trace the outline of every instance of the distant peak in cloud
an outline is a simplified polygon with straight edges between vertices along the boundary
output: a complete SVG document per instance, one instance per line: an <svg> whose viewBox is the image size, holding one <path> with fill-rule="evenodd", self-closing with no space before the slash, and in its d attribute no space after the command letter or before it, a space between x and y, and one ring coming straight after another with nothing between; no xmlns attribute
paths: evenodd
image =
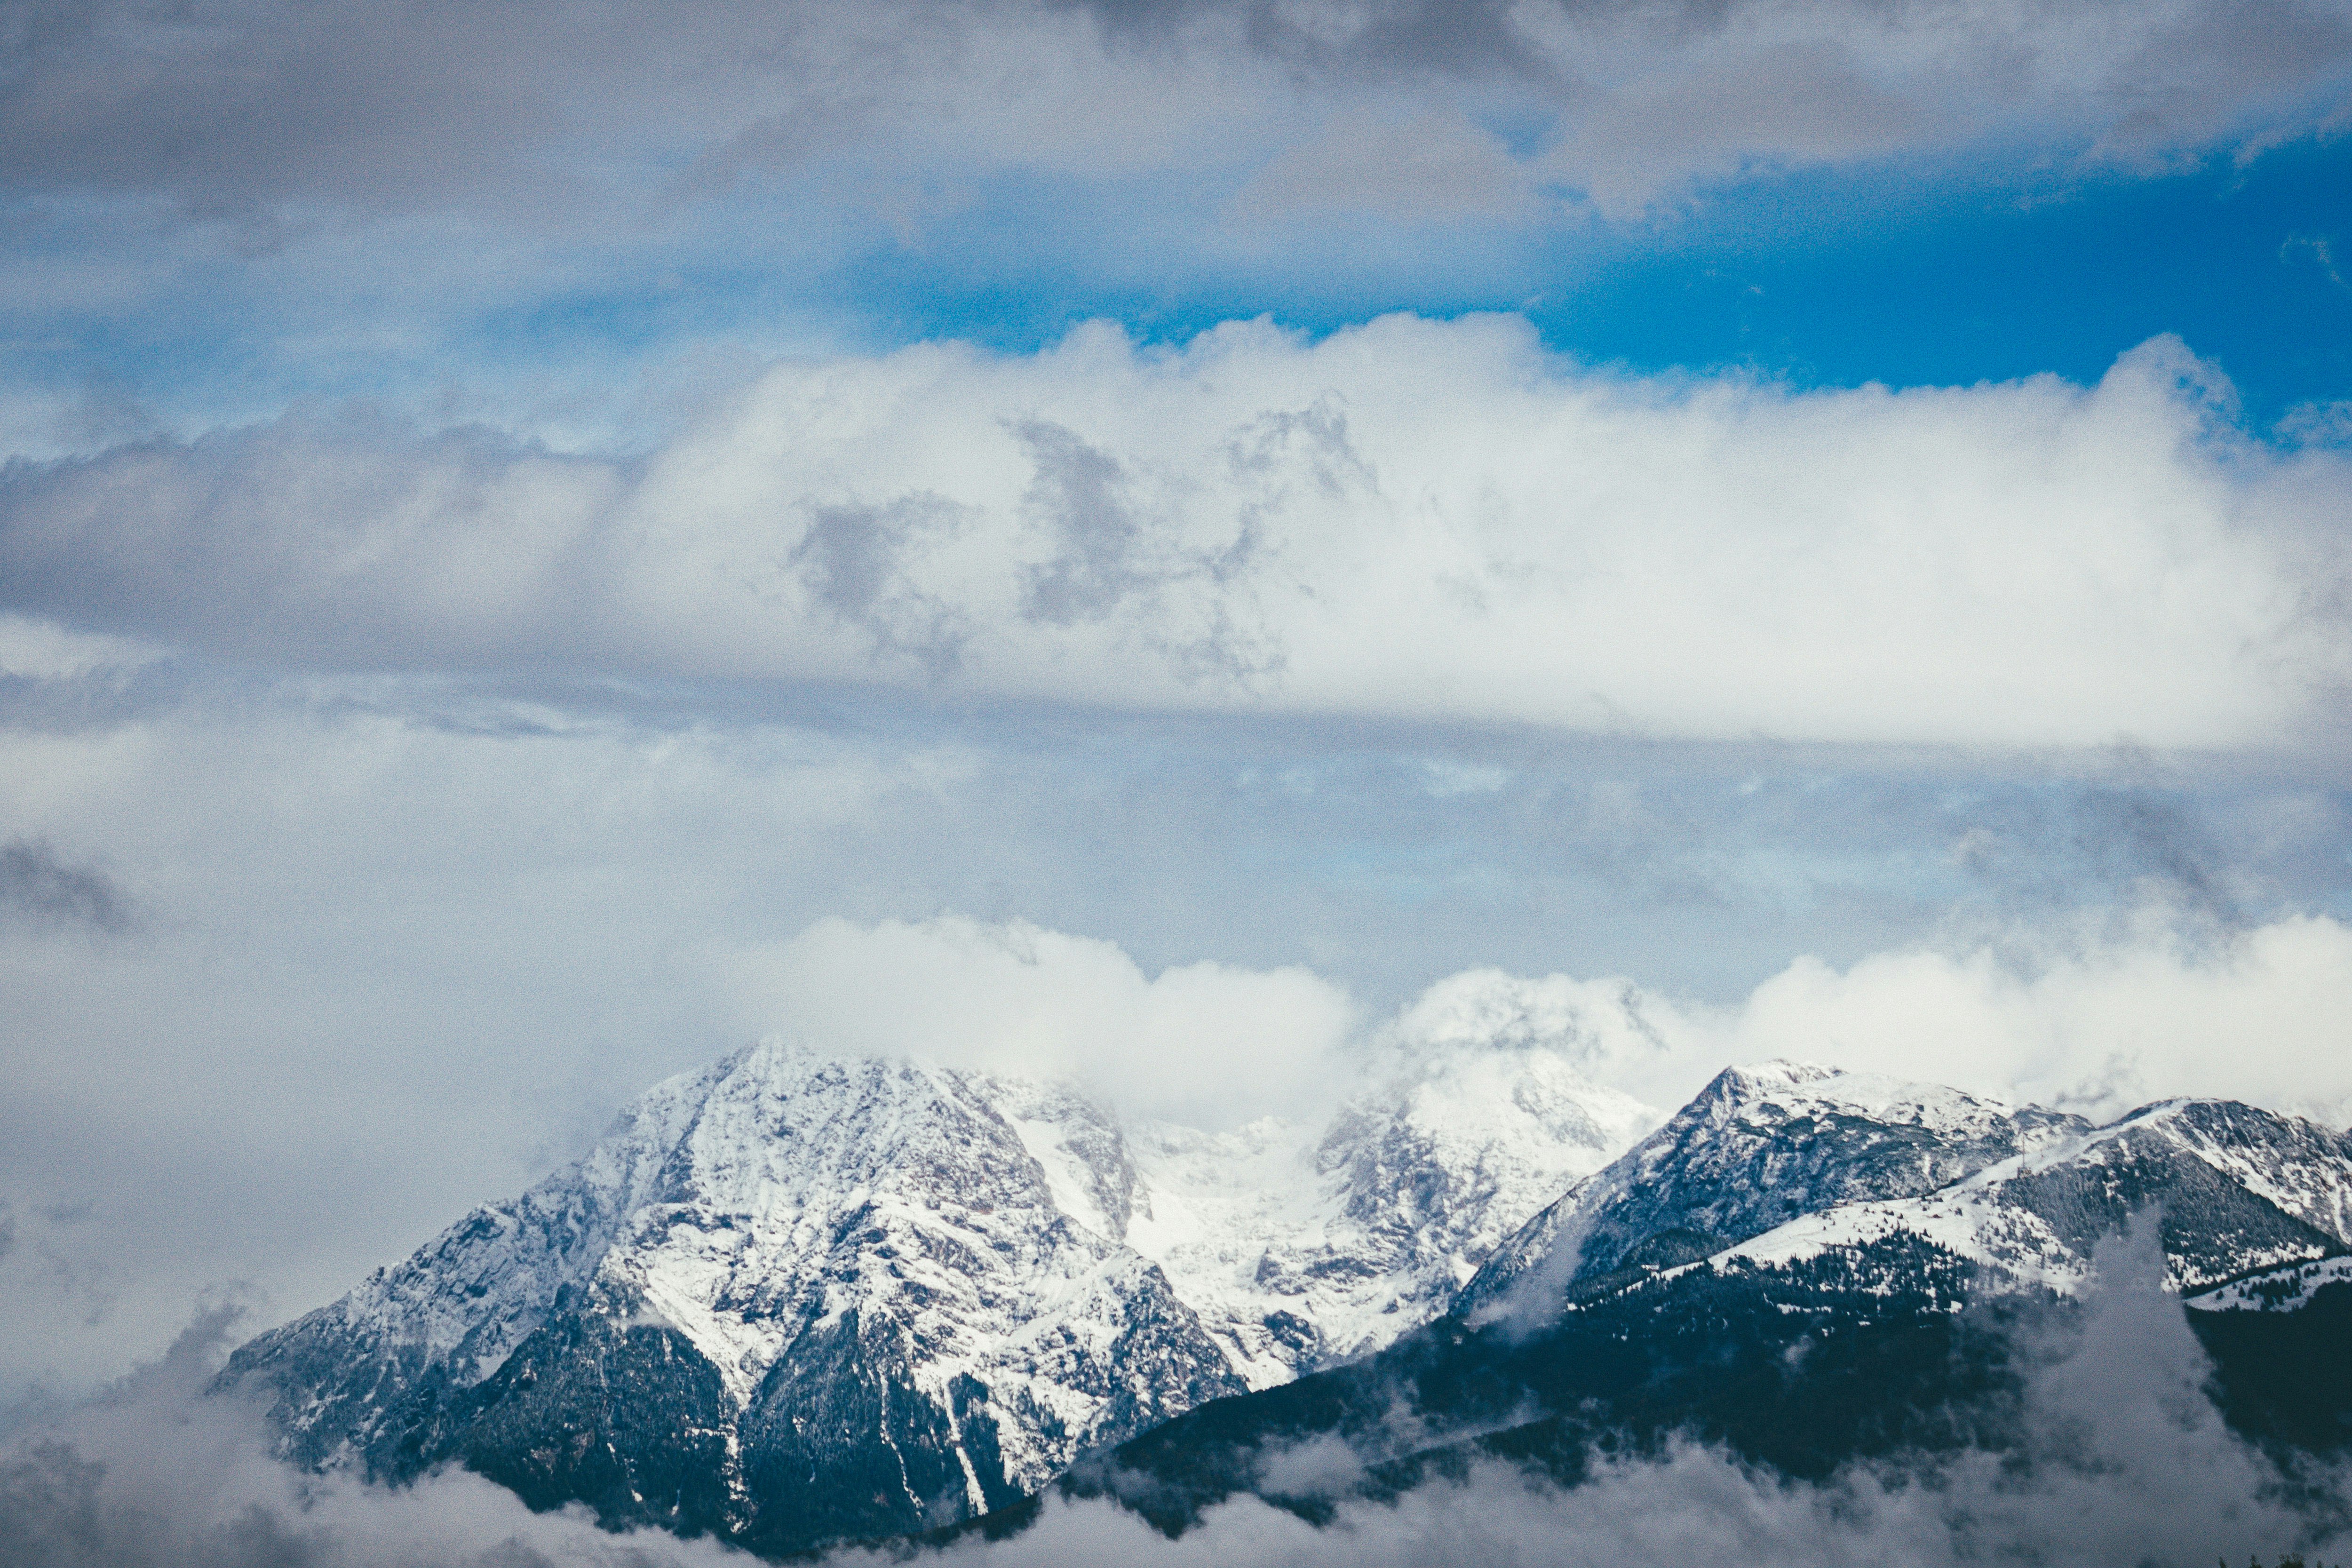
<svg viewBox="0 0 2352 1568"><path fill-rule="evenodd" d="M1970 1093L2111 1117L2168 1095L2233 1098L2342 1126L2352 1120L2352 930L2327 917L2296 917L2181 941L2182 912L2151 906L2130 929L2085 934L2059 924L2011 936L2005 947L1962 942L1877 952L1842 969L1801 957L1729 1006L1702 1004L1622 977L1524 976L1485 966L1438 978L1391 1015L1367 1018L1345 988L1302 967L1265 971L1205 962L1148 973L1117 943L1034 926L952 916L922 922L820 921L785 943L712 955L747 1031L778 1030L826 1050L917 1057L951 1066L1075 1080L1131 1115L1228 1128L1266 1114L1314 1117L1350 1095L1486 1061L1547 1057L1591 1083L1660 1107L1680 1104L1716 1077L1852 1077L1853 1083L1949 1083Z"/></svg>

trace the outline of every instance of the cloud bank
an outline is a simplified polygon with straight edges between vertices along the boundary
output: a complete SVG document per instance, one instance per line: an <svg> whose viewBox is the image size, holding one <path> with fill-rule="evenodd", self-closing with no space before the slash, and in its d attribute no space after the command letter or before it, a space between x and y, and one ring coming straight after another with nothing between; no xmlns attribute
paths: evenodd
<svg viewBox="0 0 2352 1568"><path fill-rule="evenodd" d="M2087 389L2050 378L1974 388L1796 392L1769 383L1598 374L1548 356L1515 318L1391 318L1311 342L1263 324L1230 324L1162 353L1094 326L1036 355L995 358L953 344L776 366L642 460L565 457L469 429L428 436L376 421L299 419L10 469L0 479L0 568L8 610L282 666L599 670L607 674L878 684L928 692L1135 709L1361 715L1678 736L1990 744L2294 745L2320 733L2346 685L2345 567L2330 520L2352 491L2352 468L2336 447L2273 448L2231 426L2226 384L2168 340L2145 345Z"/></svg>
<svg viewBox="0 0 2352 1568"><path fill-rule="evenodd" d="M1212 963L1172 966L1149 977L1117 943L1045 930L1024 921L994 924L949 916L923 922L886 921L867 929L839 919L823 920L779 947L735 956L743 1019L754 1029L781 1026L824 1047L875 1056L913 1052L985 1070L1077 1080L1110 1100L1156 1118L1213 1127L1257 1116L1320 1110L1342 1059L1354 1010L1344 989L1300 967L1257 971Z"/></svg>

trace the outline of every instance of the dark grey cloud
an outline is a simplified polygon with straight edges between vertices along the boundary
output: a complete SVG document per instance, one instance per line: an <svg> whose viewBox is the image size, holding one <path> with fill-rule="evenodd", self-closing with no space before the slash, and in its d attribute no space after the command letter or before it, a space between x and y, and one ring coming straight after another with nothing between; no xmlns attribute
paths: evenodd
<svg viewBox="0 0 2352 1568"><path fill-rule="evenodd" d="M1276 5L1270 0L1053 0L1059 6L1087 11L1115 38L1165 46L1186 26L1208 17L1233 22L1251 47L1296 67L1321 71L1344 70L1423 73L1473 79L1498 77L1554 88L1563 84L1560 69L1515 21L1509 0L1382 0L1302 6Z"/></svg>
<svg viewBox="0 0 2352 1568"><path fill-rule="evenodd" d="M18 837L0 845L0 910L46 925L81 928L109 933L123 932L132 924L136 909L132 900L113 879L94 866L69 864L41 840Z"/></svg>
<svg viewBox="0 0 2352 1568"><path fill-rule="evenodd" d="M2095 788L2076 799L2074 843L2105 880L2130 879L2159 887L2169 901L2197 914L2232 924L2239 917L2238 904L2226 885L2228 865L2216 841L2185 801L2147 792Z"/></svg>
<svg viewBox="0 0 2352 1568"><path fill-rule="evenodd" d="M2187 127L2226 124L2251 105L2317 93L2319 113L2340 115L2348 100L2344 73L2352 55L2352 17L2343 7L2304 0L2232 0L2187 8L2147 35L2137 49L2118 63L2111 84L2125 110L2108 134L2115 145L2131 151L2160 152Z"/></svg>
<svg viewBox="0 0 2352 1568"><path fill-rule="evenodd" d="M1204 585L1205 616L1179 631L1154 628L1143 637L1183 679L1243 684L1281 672L1286 661L1281 640L1236 601L1233 585L1262 547L1261 506L1244 508L1231 541L1213 550L1171 545L1168 530L1139 500L1133 478L1117 458L1058 424L1029 419L1013 426L1032 461L1034 475L1023 501L1025 513L1054 542L1048 561L1023 567L1020 614L1032 624L1061 627L1103 622L1182 584ZM1328 445L1334 432L1328 413L1264 416L1226 448L1234 473L1259 477L1295 454L1293 437L1304 432L1308 461L1328 489L1331 487Z"/></svg>
<svg viewBox="0 0 2352 1568"><path fill-rule="evenodd" d="M807 531L788 556L814 597L845 621L869 634L877 658L911 658L935 682L955 672L971 632L969 618L953 606L918 587L904 571L908 552L933 545L956 531L963 510L941 496L916 494L878 506L845 504L813 508Z"/></svg>
<svg viewBox="0 0 2352 1568"><path fill-rule="evenodd" d="M586 105L562 103L563 79L581 64L567 32L581 21L625 22L625 13L610 7L601 19L563 3L509 8L215 3L189 6L134 0L37 0L10 8L0 32L0 179L19 189L164 194L177 198L191 216L266 223L269 205L293 197L394 205L434 205L502 184L513 191L531 151Z"/></svg>
<svg viewBox="0 0 2352 1568"><path fill-rule="evenodd" d="M2125 909L2155 903L2218 929L2235 927L2246 917L2242 900L2254 887L2248 858L2224 844L2189 790L2124 781L2015 792L1954 814L1956 859L2012 913L2105 901ZM2118 771L2126 775L2143 769L2128 763Z"/></svg>
<svg viewBox="0 0 2352 1568"><path fill-rule="evenodd" d="M1250 46L1299 68L1513 79L1571 101L1593 89L1587 65L1559 45L1566 35L1614 42L1636 39L1664 49L1706 47L1769 9L1752 0L1549 0L1526 6L1501 0L1323 0L1320 4L1278 5L1272 0L1054 0L1091 14L1112 37L1163 43L1203 20L1227 21ZM2225 0L2133 22L2122 6L2113 13L2135 46L2115 62L2104 88L2125 100L2118 135L2161 138L2192 123L2211 123L2252 100L2324 88L2352 56L2352 23L2336 7L2306 0ZM1834 32L1914 31L1948 27L1975 47L1958 62L1988 100L2022 89L2027 77L2059 64L2041 52L2037 26L2073 8L2043 5L1979 16L1927 0L1857 0L1813 10ZM1839 94L1816 92L1812 109L1837 110ZM1790 101L1789 111L1801 116L1808 105Z"/></svg>
<svg viewBox="0 0 2352 1568"><path fill-rule="evenodd" d="M1066 427L1044 421L1027 421L1015 427L1034 465L1035 476L1024 502L1030 512L1055 538L1055 551L1048 563L1026 569L1022 611L1032 621L1063 626L1106 618L1129 596L1150 587L1155 576L1140 558L1149 545L1145 527L1127 492L1127 476L1118 460Z"/></svg>

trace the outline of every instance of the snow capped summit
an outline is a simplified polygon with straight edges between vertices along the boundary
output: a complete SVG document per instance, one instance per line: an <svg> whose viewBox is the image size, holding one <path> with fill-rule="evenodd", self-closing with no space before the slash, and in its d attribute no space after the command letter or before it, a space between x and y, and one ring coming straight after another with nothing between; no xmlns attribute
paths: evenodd
<svg viewBox="0 0 2352 1568"><path fill-rule="evenodd" d="M2352 1175L2352 1136L2239 1103L2185 1100L2147 1106L2106 1126L1935 1088L1778 1061L1722 1073L1691 1103L1528 1226L1475 1276L1456 1312L1371 1358L1319 1372L1307 1387L1255 1394L1178 1418L1063 1480L1064 1495L1117 1497L1167 1531L1243 1492L1279 1507L1377 1499L1471 1464L1517 1465L1573 1487L1612 1458L1696 1436L1793 1477L1822 1479L1880 1459L1966 1450L2033 1457L2025 1445L2051 1334L2145 1323L2144 1306L2084 1310L2094 1268L2145 1282L2154 1263L2182 1295L2224 1419L2244 1438L2338 1456L2352 1432L2352 1383L2338 1370L2352 1309L2352 1238L2339 1229ZM1358 1468L1301 1485L1265 1454L1350 1452ZM2107 1349L2095 1376L2139 1380L2146 1365Z"/></svg>
<svg viewBox="0 0 2352 1568"><path fill-rule="evenodd" d="M483 1209L347 1298L240 1350L227 1375L273 1391L290 1451L310 1462L348 1461L394 1478L456 1458L536 1498L583 1497L605 1512L775 1542L908 1528L971 1514L1041 1484L1085 1447L1120 1436L1243 1385L1157 1268L1108 1234L1129 1195L1117 1127L1079 1099L908 1061L847 1059L772 1040L648 1092L591 1154L510 1204ZM577 1382L613 1383L616 1369L644 1385L635 1409L581 1405ZM705 1437L688 1472L665 1427Z"/></svg>
<svg viewBox="0 0 2352 1568"><path fill-rule="evenodd" d="M1639 1104L1592 1086L1544 1050L1444 1051L1355 1100L1322 1131L1271 1121L1220 1136L1162 1125L1129 1128L1073 1087L897 1059L849 1058L773 1039L649 1090L586 1157L510 1203L485 1207L341 1300L240 1349L223 1377L268 1397L291 1457L400 1479L452 1459L507 1483L536 1504L586 1500L607 1520L712 1531L771 1551L903 1531L982 1513L1043 1484L1081 1452L1114 1443L1203 1402L1380 1346L1439 1312L1483 1253L1574 1177L1598 1167L1652 1120Z"/></svg>
<svg viewBox="0 0 2352 1568"><path fill-rule="evenodd" d="M1704 1335L1737 1320L1761 1339L1882 1322L1936 1322L1978 1290L2078 1290L2096 1244L2154 1207L2170 1279L2213 1318L2336 1294L2352 1241L2352 1137L2233 1102L2168 1100L2106 1125L1937 1088L1782 1060L1725 1070L1667 1121L1580 1074L1573 1029L1521 1007L1477 1039L1433 1029L1391 1043L1379 1077L1320 1127L1267 1119L1225 1133L1123 1121L1072 1085L769 1041L647 1091L589 1154L510 1203L482 1208L347 1297L240 1349L223 1378L268 1401L290 1457L397 1480L455 1461L511 1487L536 1507L584 1500L609 1524L654 1522L779 1553L922 1529L1004 1507L1074 1464L1201 1405L1369 1355L1444 1312L1549 1330ZM1576 1026L1584 996L1551 1009Z"/></svg>
<svg viewBox="0 0 2352 1568"><path fill-rule="evenodd" d="M1928 1194L1987 1165L2066 1137L2086 1125L2078 1119L2031 1107L2013 1107L1952 1090L1788 1060L1726 1069L1664 1125L1540 1213L1491 1257L1464 1289L1454 1307L1475 1321L1525 1311L1542 1319L1570 1289L1631 1269L1668 1268L1696 1260L1797 1217L1852 1203Z"/></svg>
<svg viewBox="0 0 2352 1568"><path fill-rule="evenodd" d="M2235 1102L2180 1099L2146 1107L2104 1127L2086 1129L1991 1165L1927 1195L1854 1204L1811 1214L1726 1250L1725 1259L1781 1264L1837 1251L1852 1254L1892 1239L1925 1242L1971 1265L1979 1288L2035 1287L2074 1295L2089 1280L2094 1247L2144 1209L2157 1209L2168 1284L2184 1292L2203 1291L2240 1276L2321 1259L2352 1246L2352 1139L2310 1122Z"/></svg>

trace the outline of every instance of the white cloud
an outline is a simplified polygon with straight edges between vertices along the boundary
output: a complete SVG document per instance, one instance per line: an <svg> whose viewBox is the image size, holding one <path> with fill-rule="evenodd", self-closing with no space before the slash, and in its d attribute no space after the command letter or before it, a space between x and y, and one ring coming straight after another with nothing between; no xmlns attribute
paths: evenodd
<svg viewBox="0 0 2352 1568"><path fill-rule="evenodd" d="M2352 1121L2352 929L2327 916L2294 917L2231 934L2189 940L2157 919L2131 935L2059 952L2026 964L1990 949L1956 952L1920 951L1874 955L1842 971L1805 959L1758 988L1729 1026L1727 1045L1742 1056L1797 1056L2112 1115L2151 1100L2183 1095L2239 1099L2343 1126Z"/></svg>
<svg viewBox="0 0 2352 1568"><path fill-rule="evenodd" d="M1679 1103L1689 1057L1698 1044L1682 1011L1622 979L1577 980L1562 974L1524 979L1490 967L1457 973L1431 985L1383 1026L1374 1044L1411 1063L1465 1050L1543 1050L1558 1055L1585 1076L1670 1109Z"/></svg>
<svg viewBox="0 0 2352 1568"><path fill-rule="evenodd" d="M2352 676L2326 520L2352 494L2352 467L2332 447L2278 452L2232 429L2224 383L2168 339L2137 349L2089 389L2047 378L1976 388L1802 392L1738 379L1637 379L1585 371L1547 355L1518 320L1394 318L1309 342L1264 324L1231 324L1162 353L1096 325L1036 355L997 358L952 345L778 366L639 465L552 456L471 434L413 439L383 426L289 423L16 472L0 495L0 552L17 609L270 659L433 667L562 664L603 671L871 682L1102 706L1381 715L1675 735L2039 745L2289 743L2310 734Z"/></svg>
<svg viewBox="0 0 2352 1568"><path fill-rule="evenodd" d="M829 917L782 944L730 956L743 1022L751 1030L785 1033L824 1047L862 1054L907 1055L983 1070L1077 1079L1129 1112L1198 1125L1225 1126L1263 1115L1309 1112L1332 1100L1353 1010L1344 990L1299 967L1260 972L1206 962L1176 966L1150 976L1116 943L1045 930L1024 921L992 924L949 915L920 922L887 921L867 928Z"/></svg>
<svg viewBox="0 0 2352 1568"><path fill-rule="evenodd" d="M1343 989L1301 968L1264 972L1199 963L1149 975L1114 942L958 917L863 926L831 918L773 947L734 950L726 958L747 1027L782 1028L826 1047L1085 1080L1133 1113L1215 1123L1320 1109L1372 1076L1465 1052L1539 1050L1555 1054L1589 1078L1671 1110L1724 1066L1784 1056L2112 1117L2153 1100L2183 1095L2242 1100L2340 1126L2352 1122L2352 929L2326 917L2296 916L2223 935L2150 911L2126 930L2084 941L2064 929L2014 934L2001 946L1926 947L1876 953L1842 969L1801 958L1730 1007L1695 1004L1621 978L1522 977L1485 967L1438 980L1392 1016L1364 1026Z"/></svg>
<svg viewBox="0 0 2352 1568"><path fill-rule="evenodd" d="M2085 937L2065 926L2012 933L1999 944L1923 945L1874 954L1842 968L1801 957L1727 1007L1691 1004L1623 980L1528 979L1485 969L1441 980L1402 1013L1391 1029L1407 1041L1529 1043L1561 1052L1591 1077L1664 1107L1679 1105L1721 1067L1776 1058L1801 1059L2112 1118L2152 1100L2181 1095L2240 1100L2341 1127L2352 1123L2352 929L2327 916L2294 916L2225 933L2151 909L2124 930Z"/></svg>
<svg viewBox="0 0 2352 1568"><path fill-rule="evenodd" d="M67 679L98 674L118 678L164 657L164 651L120 638L76 633L47 620L0 614L0 675L43 680Z"/></svg>

